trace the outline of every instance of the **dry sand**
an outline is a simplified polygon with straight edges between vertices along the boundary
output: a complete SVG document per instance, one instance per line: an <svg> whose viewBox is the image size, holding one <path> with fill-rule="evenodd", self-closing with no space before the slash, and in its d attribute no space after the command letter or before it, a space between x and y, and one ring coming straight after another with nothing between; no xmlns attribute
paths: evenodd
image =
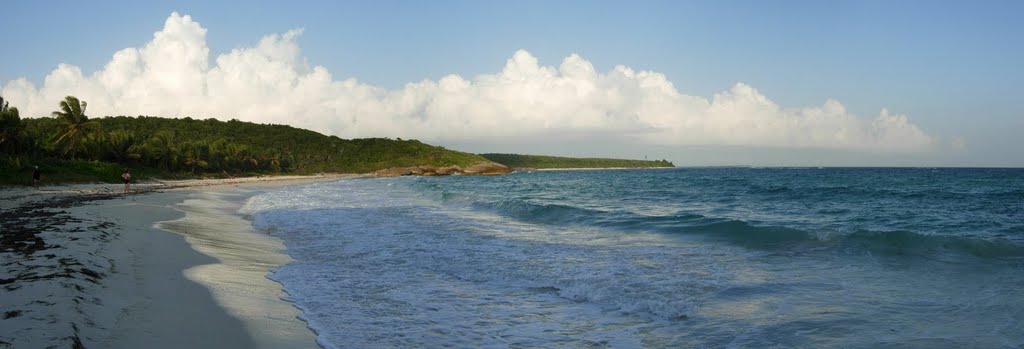
<svg viewBox="0 0 1024 349"><path fill-rule="evenodd" d="M0 189L0 287L4 287L0 303L0 347L26 348L45 347L127 348L317 348L314 335L297 316L300 312L279 298L285 295L278 284L265 278L267 271L289 261L277 239L255 231L236 211L248 197L281 186L336 180L350 176L314 176L306 177L273 177L218 180L152 182L136 185L132 194L122 195L120 185L75 185Z"/></svg>

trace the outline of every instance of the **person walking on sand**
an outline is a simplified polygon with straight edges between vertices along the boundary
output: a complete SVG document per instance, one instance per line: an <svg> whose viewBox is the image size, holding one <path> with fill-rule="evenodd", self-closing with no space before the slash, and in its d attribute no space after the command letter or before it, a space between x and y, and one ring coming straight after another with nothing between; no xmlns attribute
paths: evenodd
<svg viewBox="0 0 1024 349"><path fill-rule="evenodd" d="M126 168L124 173L123 173L121 177L123 178L124 182L124 193L128 193L130 189L130 182L131 178L130 169Z"/></svg>
<svg viewBox="0 0 1024 349"><path fill-rule="evenodd" d="M38 166L34 166L33 173L32 171L33 187L38 190L38 184L40 180L41 174Z"/></svg>

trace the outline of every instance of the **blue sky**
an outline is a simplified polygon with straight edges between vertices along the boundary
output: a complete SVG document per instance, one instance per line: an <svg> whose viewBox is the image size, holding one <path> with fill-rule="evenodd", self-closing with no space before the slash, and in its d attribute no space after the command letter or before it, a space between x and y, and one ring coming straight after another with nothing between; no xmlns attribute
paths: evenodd
<svg viewBox="0 0 1024 349"><path fill-rule="evenodd" d="M587 137L554 148L562 155L613 155L650 154L689 164L870 165L1024 166L1024 141L1017 140L1017 130L1024 129L1024 109L1019 102L1024 80L1023 1L954 2L950 1L707 1L697 2L521 1L500 3L479 1L249 2L241 6L225 2L38 2L5 3L5 19L0 25L8 52L0 65L0 86L23 77L41 89L45 78L61 63L76 65L87 76L102 69L120 49L145 46L172 12L188 15L205 29L211 67L219 54L255 47L263 36L302 27L303 31L295 40L306 63L328 69L334 81L354 78L365 85L398 91L410 83L439 80L452 73L471 81L477 76L500 73L517 50L525 50L543 66L558 67L568 55L577 54L603 74L619 65L662 74L680 94L710 99L743 82L782 108L795 109L821 105L830 99L840 102L847 112L869 122L882 109L904 116L933 142L928 150L909 154L845 149L755 141L709 140L705 144L621 141L630 152L591 154L589 144L604 142ZM457 137L425 136L426 140L483 151L532 151L552 148L504 141L491 143ZM744 153L747 144L760 149Z"/></svg>

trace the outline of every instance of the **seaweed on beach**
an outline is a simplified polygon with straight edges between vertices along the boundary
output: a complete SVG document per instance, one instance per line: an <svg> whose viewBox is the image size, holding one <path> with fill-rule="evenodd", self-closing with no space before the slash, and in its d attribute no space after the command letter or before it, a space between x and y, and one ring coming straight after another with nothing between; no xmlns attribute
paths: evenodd
<svg viewBox="0 0 1024 349"><path fill-rule="evenodd" d="M3 269L0 278L0 284L5 292L37 292L30 285L42 282L72 292L66 296L57 297L42 295L46 299L37 299L24 304L0 304L3 315L1 321L19 321L23 318L57 324L66 321L70 324L69 332L52 328L47 331L49 346L62 346L69 345L73 348L84 348L79 332L79 326L95 326L85 306L100 305L99 299L90 295L90 290L101 284L102 279L115 268L110 260L102 257L102 250L112 238L114 224L110 222L99 222L73 217L66 209L97 201L110 199L124 194L108 191L71 193L25 203L12 209L0 211L0 255ZM0 331L0 348L19 342L9 331ZM64 244L79 244L87 240L93 242L83 246L94 250L79 253ZM0 326L12 330L10 324Z"/></svg>
<svg viewBox="0 0 1024 349"><path fill-rule="evenodd" d="M31 255L39 251L49 248L39 234L71 223L77 223L81 221L68 215L63 211L53 210L61 208L68 208L93 201L110 199L118 195L112 192L99 192L55 197L51 199L28 203L22 206L0 212L0 226L4 227L0 236L0 252L12 252L24 255Z"/></svg>

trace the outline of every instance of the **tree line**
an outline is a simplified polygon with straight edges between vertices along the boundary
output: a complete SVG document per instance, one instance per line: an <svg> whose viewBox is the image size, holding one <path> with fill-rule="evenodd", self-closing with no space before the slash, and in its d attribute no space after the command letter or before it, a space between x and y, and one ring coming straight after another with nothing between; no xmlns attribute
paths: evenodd
<svg viewBox="0 0 1024 349"><path fill-rule="evenodd" d="M73 96L68 96L58 104L58 110L52 112L52 118L28 119L22 120L17 109L5 101L1 102L0 121L0 150L8 167L16 168L27 166L31 160L56 159L79 160L99 160L127 166L147 166L171 172L186 172L196 174L214 172L244 173L249 172L275 172L290 171L295 162L294 158L277 149L255 149L248 144L232 142L222 138L213 140L193 137L187 133L172 127L151 128L146 125L138 125L132 129L122 121L89 118L86 114L87 103Z"/></svg>
<svg viewBox="0 0 1024 349"><path fill-rule="evenodd" d="M0 99L0 168L19 172L40 163L59 168L87 162L148 169L159 176L229 176L259 174L336 172L363 173L390 167L424 165L447 166L467 166L487 160L477 155L454 151L413 140L374 138L349 140L283 125L258 124L236 120L222 121L213 118L201 120L188 117L177 119L143 116L110 116L94 119L87 116L87 103L73 96L67 96L57 104L57 109L48 117L21 119L17 108Z"/></svg>

